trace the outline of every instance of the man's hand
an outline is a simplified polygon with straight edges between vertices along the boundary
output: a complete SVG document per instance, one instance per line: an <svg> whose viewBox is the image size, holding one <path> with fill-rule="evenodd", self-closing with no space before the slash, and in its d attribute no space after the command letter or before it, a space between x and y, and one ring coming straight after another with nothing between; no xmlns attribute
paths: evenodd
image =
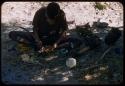
<svg viewBox="0 0 125 86"><path fill-rule="evenodd" d="M45 51L45 47L43 47L37 52L41 53Z"/></svg>
<svg viewBox="0 0 125 86"><path fill-rule="evenodd" d="M53 47L56 48L57 48L57 43L55 43Z"/></svg>
<svg viewBox="0 0 125 86"><path fill-rule="evenodd" d="M37 46L40 50L42 47L42 41L37 41Z"/></svg>
<svg viewBox="0 0 125 86"><path fill-rule="evenodd" d="M42 52L50 52L54 50L56 47L57 49L57 43L56 43L52 46L47 46L42 49Z"/></svg>

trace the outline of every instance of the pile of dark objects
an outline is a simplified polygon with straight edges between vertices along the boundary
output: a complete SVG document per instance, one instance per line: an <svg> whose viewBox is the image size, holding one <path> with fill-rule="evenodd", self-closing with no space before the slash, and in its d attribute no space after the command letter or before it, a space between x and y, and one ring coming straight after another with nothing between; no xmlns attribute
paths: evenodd
<svg viewBox="0 0 125 86"><path fill-rule="evenodd" d="M122 28L120 27L112 27L108 26L108 23L104 22L94 22L91 28L88 22L86 25L81 26L77 26L76 31L80 38L84 39L85 46L89 46L90 47L89 51L82 53L82 57L81 54L79 59L78 57L79 63L79 67L75 69L82 70L82 75L90 74L90 75L87 79L91 81L90 84L96 84L94 83L103 84L111 84L113 81L114 85L116 83L122 83L123 77L123 71L122 73L123 67L123 62L121 58L123 54L122 46L121 45L119 49L118 46L118 39L119 41L122 35L122 31L118 28ZM96 79L92 79L92 76L93 78L95 74ZM83 62L82 60L81 62L81 58L84 58ZM87 82L83 82L87 84L88 84L88 80ZM113 51L113 49L115 51L115 55ZM100 78L96 77L99 76L100 76ZM83 80L83 78L79 80ZM104 71L103 68L101 67L104 67ZM76 50L75 52L77 52ZM77 56L79 56L78 54ZM101 69L102 68L102 71Z"/></svg>
<svg viewBox="0 0 125 86"><path fill-rule="evenodd" d="M71 57L76 59L77 60L77 64L75 68L70 69L77 75L73 77L76 78L81 83L88 83L87 79L82 77L89 73L90 75L95 74L96 79L92 80L90 78L90 84L95 83L113 83L111 82L117 83L122 82L122 64L118 62L118 64L115 63L117 63L116 61L121 58L118 58L119 54L121 54L122 57L122 47L119 48L115 47L117 42L120 38L122 34L118 27L110 27L109 28L108 23L102 22L94 22L92 26L91 28L88 22L86 25L77 26L75 27L77 28L66 31L71 35L67 35L70 37L74 37L74 38L82 41L82 44L76 43L79 41L77 41L73 43L71 41L68 46L70 47L66 47L59 49L57 49L51 52L47 53L39 54L39 53L32 50L32 48L28 54L32 57L33 57L32 63L30 61L25 63L29 63L32 64L34 63L37 65L42 65L40 66L47 65L53 66L60 65L65 65L65 62L67 58ZM90 49L85 52L81 53L76 53L79 51L83 48L85 48L87 45L89 48ZM46 58L51 57L49 56L53 56L52 60L53 59L56 59L56 61L53 61L48 63ZM111 52L115 52L113 50L113 48L118 55L115 54ZM60 61L61 61L60 64L56 63ZM101 77L99 78L98 79L98 74ZM22 54L21 52L19 55ZM84 81L84 82L81 81L85 80ZM97 77L96 75L97 73Z"/></svg>

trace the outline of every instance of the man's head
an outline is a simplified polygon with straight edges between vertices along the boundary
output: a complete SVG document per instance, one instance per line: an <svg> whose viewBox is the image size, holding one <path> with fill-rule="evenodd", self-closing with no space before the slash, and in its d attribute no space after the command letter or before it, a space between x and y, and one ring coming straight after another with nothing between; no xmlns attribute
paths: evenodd
<svg viewBox="0 0 125 86"><path fill-rule="evenodd" d="M54 20L52 19L56 19L54 18L59 14L60 10L60 8L59 4L52 2L53 3L49 3L47 7L47 16L48 18Z"/></svg>

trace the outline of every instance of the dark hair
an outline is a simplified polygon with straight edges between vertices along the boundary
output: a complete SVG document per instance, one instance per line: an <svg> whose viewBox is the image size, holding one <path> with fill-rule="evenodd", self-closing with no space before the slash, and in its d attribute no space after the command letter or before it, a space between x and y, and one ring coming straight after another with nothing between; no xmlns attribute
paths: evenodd
<svg viewBox="0 0 125 86"><path fill-rule="evenodd" d="M47 7L47 14L50 19L54 19L57 14L58 16L58 14L60 10L60 8L59 4L58 4L54 2L50 3L49 3Z"/></svg>

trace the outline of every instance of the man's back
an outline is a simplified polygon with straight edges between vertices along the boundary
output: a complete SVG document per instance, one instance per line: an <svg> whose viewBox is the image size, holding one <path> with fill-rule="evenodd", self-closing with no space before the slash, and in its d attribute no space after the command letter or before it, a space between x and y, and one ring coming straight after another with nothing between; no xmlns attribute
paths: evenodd
<svg viewBox="0 0 125 86"><path fill-rule="evenodd" d="M38 28L38 35L42 41L42 39L44 39L46 42L47 39L48 37L49 39L50 41L52 37L53 38L56 40L55 38L58 38L60 35L60 31L62 31L62 32L66 30L68 27L67 23L66 22L65 14L61 9L59 13L59 14L55 19L55 23L53 24L52 25L47 22L46 13L46 9L48 8L45 7L43 7L39 9L36 13L34 17L33 22L34 28ZM47 38L45 38L43 37L47 37Z"/></svg>

